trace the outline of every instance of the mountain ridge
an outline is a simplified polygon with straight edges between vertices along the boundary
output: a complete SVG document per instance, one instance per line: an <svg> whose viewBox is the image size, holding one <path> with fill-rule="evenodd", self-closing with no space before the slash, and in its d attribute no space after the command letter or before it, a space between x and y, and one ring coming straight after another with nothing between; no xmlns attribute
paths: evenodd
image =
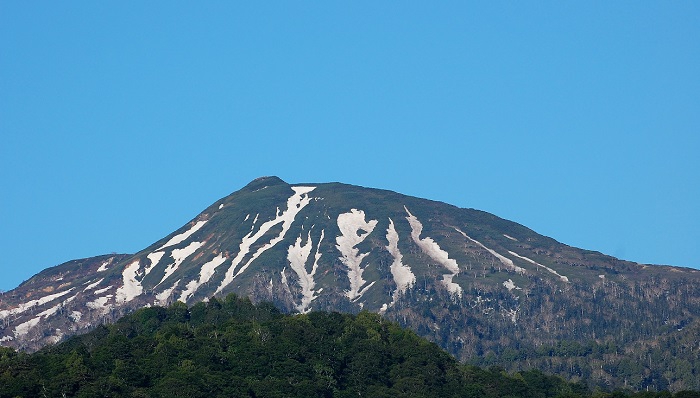
<svg viewBox="0 0 700 398"><path fill-rule="evenodd" d="M233 293L259 301L269 301L288 313L327 310L355 313L363 309L380 313L441 345L462 361L497 361L515 355L522 362L541 360L536 351L564 340L599 346L611 341L626 347L673 335L667 325L693 325L700 313L700 271L685 268L644 265L565 245L524 226L489 213L389 191L339 183L289 184L274 176L255 179L242 188L218 200L179 229L132 255L109 255L74 261L47 269L0 298L0 344L31 351L148 305L166 305L178 300L190 304ZM672 386L663 375L654 375L650 364L635 381L635 388ZM598 383L619 382L611 370L598 374L589 369L578 373L558 371L567 377L582 377L588 371ZM677 388L700 388L691 384L681 381ZM698 368L694 355L691 368Z"/></svg>

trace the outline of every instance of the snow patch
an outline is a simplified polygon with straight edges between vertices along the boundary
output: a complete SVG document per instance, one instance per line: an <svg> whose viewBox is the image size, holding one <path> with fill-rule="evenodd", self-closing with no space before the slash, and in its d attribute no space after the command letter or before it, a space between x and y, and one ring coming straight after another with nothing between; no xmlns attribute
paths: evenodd
<svg viewBox="0 0 700 398"><path fill-rule="evenodd" d="M383 306L380 312L384 312L389 307L394 305L402 293L415 284L416 278L409 266L402 263L403 257L398 247L399 236L396 230L392 219L389 217L389 226L387 230L387 234L388 246L385 247L390 253L394 259L390 267L392 275L397 286L397 288L392 295L392 301L386 308Z"/></svg>
<svg viewBox="0 0 700 398"><path fill-rule="evenodd" d="M202 242L191 242L188 246L182 249L173 249L171 256L175 263L170 264L166 267L164 275L161 280L156 286L157 286L164 282L169 276L173 274L186 258L193 254L196 251L205 243Z"/></svg>
<svg viewBox="0 0 700 398"><path fill-rule="evenodd" d="M71 292L74 288L61 292L57 293L38 299L19 304L18 307L11 310L6 310L0 311L0 319L3 319L10 315L14 315L22 313L36 306L40 306L52 301L65 295Z"/></svg>
<svg viewBox="0 0 700 398"><path fill-rule="evenodd" d="M14 336L17 337L22 336L27 334L31 328L35 327L39 323L42 318L46 318L53 315L63 308L64 304L68 303L75 299L76 295L48 309L41 312L35 317L30 320L19 325L14 329Z"/></svg>
<svg viewBox="0 0 700 398"><path fill-rule="evenodd" d="M352 301L356 300L362 296L375 282L371 283L363 289L359 290L367 283L362 278L362 274L364 270L361 266L361 261L370 253L360 253L356 246L365 240L368 235L373 231L377 224L377 220L373 220L365 221L365 214L363 210L351 209L350 213L343 213L338 215L337 223L341 233L336 239L336 248L342 253L339 258L348 269L348 277L350 281L350 290L346 292L346 296Z"/></svg>
<svg viewBox="0 0 700 398"><path fill-rule="evenodd" d="M224 206L223 202L222 205L221 203L218 209L221 210Z"/></svg>
<svg viewBox="0 0 700 398"><path fill-rule="evenodd" d="M522 288L516 286L512 280L513 279L508 279L507 281L503 282L503 286L507 288L510 291L514 289L518 290L522 290Z"/></svg>
<svg viewBox="0 0 700 398"><path fill-rule="evenodd" d="M0 343L7 341L11 341L15 339L11 336L5 336L1 338L0 339Z"/></svg>
<svg viewBox="0 0 700 398"><path fill-rule="evenodd" d="M112 260L113 259L109 259L109 260L103 262L99 268L98 267L97 272L102 272L107 270L107 266L111 264Z"/></svg>
<svg viewBox="0 0 700 398"><path fill-rule="evenodd" d="M60 303L38 314L39 319L40 318L46 318L55 314L63 305L63 303Z"/></svg>
<svg viewBox="0 0 700 398"><path fill-rule="evenodd" d="M56 344L62 340L64 336L64 333L60 330L62 329L56 329L56 335L52 336L51 335L50 342L52 344Z"/></svg>
<svg viewBox="0 0 700 398"><path fill-rule="evenodd" d="M146 256L150 260L150 264L146 267L144 272L144 276L149 274L152 269L159 263L163 256L164 256L165 252L161 251L157 251L159 252L153 252Z"/></svg>
<svg viewBox="0 0 700 398"><path fill-rule="evenodd" d="M86 307L97 310L101 310L103 312L107 312L107 311L110 307L108 304L109 300L114 296L111 295L106 295L106 296L98 298L95 300L91 302L86 303Z"/></svg>
<svg viewBox="0 0 700 398"><path fill-rule="evenodd" d="M78 311L72 311L70 315L69 314L70 319L74 321L75 322L80 322L80 321L82 317L82 313Z"/></svg>
<svg viewBox="0 0 700 398"><path fill-rule="evenodd" d="M168 304L168 300L171 296L173 291L178 285L180 281L181 280L177 280L170 288L164 290L160 293L156 295L156 299L158 300L158 304L163 306Z"/></svg>
<svg viewBox="0 0 700 398"><path fill-rule="evenodd" d="M517 241L519 240L515 238L506 234L504 234L502 235L508 239L515 241Z"/></svg>
<svg viewBox="0 0 700 398"><path fill-rule="evenodd" d="M282 284L287 288L287 291L289 287L285 272L286 271L286 267L285 266L281 272L281 280Z"/></svg>
<svg viewBox="0 0 700 398"><path fill-rule="evenodd" d="M510 310L503 310L503 316L509 318L515 324L517 320L518 309L512 309Z"/></svg>
<svg viewBox="0 0 700 398"><path fill-rule="evenodd" d="M143 288L140 282L136 278L139 274L140 260L135 260L125 268L122 274L123 280L123 284L116 292L116 303L127 303L143 293Z"/></svg>
<svg viewBox="0 0 700 398"><path fill-rule="evenodd" d="M179 301L186 303L189 298L197 291L200 286L209 281L214 274L217 267L224 263L228 259L221 253L201 267L198 279L190 281L186 286L186 288L180 296Z"/></svg>
<svg viewBox="0 0 700 398"><path fill-rule="evenodd" d="M559 277L563 282L567 282L568 284L569 280L568 277L560 275L557 271L553 270L553 269L538 263L526 257L519 255L515 252L509 251L510 254L514 256L536 265L545 269L551 273Z"/></svg>
<svg viewBox="0 0 700 398"><path fill-rule="evenodd" d="M318 262L321 256L319 249L324 237L324 231L323 229L317 246L313 264L310 273L306 269L306 264L310 255L313 244L311 236L311 231L308 232L307 237L306 244L302 246L302 235L299 236L294 244L289 246L287 258L293 271L297 274L302 292L302 300L300 304L295 306L298 312L303 313L308 312L310 303L316 298L314 289L315 285L314 276L318 267ZM283 271L282 275L284 284L287 285L286 277Z"/></svg>
<svg viewBox="0 0 700 398"><path fill-rule="evenodd" d="M87 286L84 290L86 292L93 289L101 283L104 279L103 277L102 279L98 280L98 281L91 284Z"/></svg>
<svg viewBox="0 0 700 398"><path fill-rule="evenodd" d="M158 250L181 243L188 238L202 227L208 220L203 220L197 222L188 230L181 234L179 234L173 237L161 247L156 250Z"/></svg>
<svg viewBox="0 0 700 398"><path fill-rule="evenodd" d="M113 286L108 286L108 287L101 289L95 290L94 295L99 295L113 288Z"/></svg>
<svg viewBox="0 0 700 398"><path fill-rule="evenodd" d="M250 264L260 256L264 252L273 247L283 239L297 215L304 207L310 203L309 192L313 191L316 187L309 187L300 186L291 188L295 192L287 201L287 209L281 213L278 208L275 218L264 223L260 226L257 232L253 235L253 229L243 238L239 247L239 251L225 275L224 279L218 288L215 294L219 293L227 286L238 276L248 268ZM273 227L282 223L282 231L275 237L266 244L258 249L248 261L236 272L236 268L250 251L251 246L254 244ZM257 214L253 224L257 223L258 217Z"/></svg>
<svg viewBox="0 0 700 398"><path fill-rule="evenodd" d="M16 338L22 336L26 335L29 331L32 328L39 324L40 320L41 320L41 316L38 316L34 318L17 326L14 330L14 335Z"/></svg>
<svg viewBox="0 0 700 398"><path fill-rule="evenodd" d="M493 250L487 247L478 241L472 238L467 235L462 231L455 227L452 227L457 231L465 237L475 243L479 246L486 250L498 259L502 264L518 273L525 273L525 269L521 267L517 266L509 259L500 254Z"/></svg>
<svg viewBox="0 0 700 398"><path fill-rule="evenodd" d="M411 235L413 240L421 249L425 253L434 260L444 266L451 274L443 274L443 283L450 293L455 294L461 297L462 291L462 287L452 281L454 277L459 274L459 267L457 263L454 259L450 259L448 253L440 248L440 247L433 239L428 237L421 239L420 237L423 227L422 223L404 206L408 215L407 219L411 227L412 231Z"/></svg>

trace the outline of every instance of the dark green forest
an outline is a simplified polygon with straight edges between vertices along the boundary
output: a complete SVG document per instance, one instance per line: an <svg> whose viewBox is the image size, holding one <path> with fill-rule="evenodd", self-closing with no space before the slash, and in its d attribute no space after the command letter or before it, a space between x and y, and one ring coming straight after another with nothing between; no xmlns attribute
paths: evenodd
<svg viewBox="0 0 700 398"><path fill-rule="evenodd" d="M590 391L584 382L572 383L536 370L508 373L499 367L482 368L461 364L437 346L411 332L368 312L352 315L318 312L300 315L284 315L269 303L253 304L246 298L231 295L222 300L214 299L190 307L178 302L167 308L155 307L142 309L114 323L31 354L0 347L0 398L27 397L410 397L672 397L682 398L700 397L700 392L664 392Z"/></svg>

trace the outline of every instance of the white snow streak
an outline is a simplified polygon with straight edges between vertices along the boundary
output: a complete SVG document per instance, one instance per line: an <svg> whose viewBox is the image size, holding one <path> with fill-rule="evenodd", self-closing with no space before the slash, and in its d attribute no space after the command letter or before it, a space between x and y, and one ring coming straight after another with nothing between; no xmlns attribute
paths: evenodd
<svg viewBox="0 0 700 398"><path fill-rule="evenodd" d="M440 248L440 246L431 238L427 237L423 239L420 238L423 227L421 222L404 206L405 209L409 216L407 218L412 229L411 236L415 243L430 257L445 267L451 274L443 274L443 283L451 294L456 294L461 297L462 291L462 287L452 281L453 277L459 274L459 267L457 263L454 259L450 259L448 253Z"/></svg>
<svg viewBox="0 0 700 398"><path fill-rule="evenodd" d="M516 286L512 280L513 279L508 279L507 281L503 282L503 286L507 288L510 291L514 289L518 290L522 290L521 288Z"/></svg>
<svg viewBox="0 0 700 398"><path fill-rule="evenodd" d="M318 267L318 262L321 256L319 249L321 243L324 237L324 230L322 230L318 245L316 250L315 257L311 272L307 272L306 268L306 264L310 255L313 244L310 231L308 232L306 245L302 245L302 235L299 236L294 244L289 246L287 258L293 271L297 274L302 292L302 300L300 304L295 307L301 313L306 313L311 302L316 298L314 289L315 285L314 276ZM286 284L286 277L283 272L284 283Z"/></svg>
<svg viewBox="0 0 700 398"><path fill-rule="evenodd" d="M65 304L70 302L78 296L72 296L72 297L40 313L34 318L17 326L14 331L15 338L28 333L30 329L36 326L40 322L41 318L47 318L53 315L61 309Z"/></svg>
<svg viewBox="0 0 700 398"><path fill-rule="evenodd" d="M173 290L177 287L180 281L181 280L177 280L170 288L164 290L160 293L156 295L156 299L157 299L159 304L162 305L166 305L168 304L168 300L172 294Z"/></svg>
<svg viewBox="0 0 700 398"><path fill-rule="evenodd" d="M513 309L509 310L504 310L503 312L503 316L506 317L510 318L511 320L514 324L517 323L517 319L518 311L517 309Z"/></svg>
<svg viewBox="0 0 700 398"><path fill-rule="evenodd" d="M498 259L502 264L518 273L525 273L525 269L521 267L517 266L509 259L500 254L493 250L487 247L478 241L472 238L467 235L462 231L455 227L452 227L457 231L465 237L475 243L481 247L486 250Z"/></svg>
<svg viewBox="0 0 700 398"><path fill-rule="evenodd" d="M106 295L108 296L101 297L91 302L86 303L86 306L89 308L98 310L102 310L102 312L105 312L111 307L106 303L114 296L110 295Z"/></svg>
<svg viewBox="0 0 700 398"><path fill-rule="evenodd" d="M508 239L515 241L519 241L517 239L513 237L506 234L504 234L502 235Z"/></svg>
<svg viewBox="0 0 700 398"><path fill-rule="evenodd" d="M113 286L108 286L108 287L101 289L95 290L94 295L99 295L111 289L112 289Z"/></svg>
<svg viewBox="0 0 700 398"><path fill-rule="evenodd" d="M150 253L147 257L150 261L150 263L145 269L144 276L149 274L152 269L159 263L163 256L164 256L165 252L160 251L158 252L154 252Z"/></svg>
<svg viewBox="0 0 700 398"><path fill-rule="evenodd" d="M403 257L398 247L399 236L394 226L393 220L389 218L390 223L387 232L387 239L389 244L385 248L390 252L394 259L390 267L397 288L392 295L392 302L386 308L382 307L384 311L389 307L395 304L399 297L403 293L417 281L409 266L402 263Z"/></svg>
<svg viewBox="0 0 700 398"><path fill-rule="evenodd" d="M78 311L72 311L70 315L70 318L75 322L80 322L80 321L82 317L82 313Z"/></svg>
<svg viewBox="0 0 700 398"><path fill-rule="evenodd" d="M197 222L187 231L181 234L177 235L173 237L161 247L156 250L158 250L181 243L188 238L202 227L208 220L203 220Z"/></svg>
<svg viewBox="0 0 700 398"><path fill-rule="evenodd" d="M286 267L285 266L281 272L281 281L283 284L287 289L287 291L289 287L285 272L286 271Z"/></svg>
<svg viewBox="0 0 700 398"><path fill-rule="evenodd" d="M221 253L201 267L198 280L193 280L188 283L185 290L181 294L179 300L184 303L196 292L201 285L208 282L214 274L216 268L226 261L228 259Z"/></svg>
<svg viewBox="0 0 700 398"><path fill-rule="evenodd" d="M34 318L17 326L14 330L14 333L15 337L19 337L27 334L31 328L35 327L40 321L42 316L38 316Z"/></svg>
<svg viewBox="0 0 700 398"><path fill-rule="evenodd" d="M111 258L110 260L104 261L101 265L97 270L97 272L102 272L107 270L107 266L111 264L112 260Z"/></svg>
<svg viewBox="0 0 700 398"><path fill-rule="evenodd" d="M139 273L139 269L140 265L139 260L136 260L127 266L126 266L122 274L123 276L123 285L117 289L115 299L117 303L127 303L143 293L143 288L140 282L135 278Z"/></svg>
<svg viewBox="0 0 700 398"><path fill-rule="evenodd" d="M191 242L188 246L182 249L173 249L171 256L175 263L170 264L166 267L164 275L161 280L156 286L157 286L164 282L169 276L173 274L186 258L193 254L197 250L205 243L202 242Z"/></svg>
<svg viewBox="0 0 700 398"><path fill-rule="evenodd" d="M541 267L545 269L551 273L557 275L561 280L565 282L569 282L568 277L564 276L561 275L551 268L548 267L538 263L526 257L519 255L515 252L509 251L510 254L514 256L529 262L533 264Z"/></svg>
<svg viewBox="0 0 700 398"><path fill-rule="evenodd" d="M25 303L21 303L18 307L11 310L6 310L0 311L0 319L3 319L10 315L14 315L22 313L36 306L40 306L54 300L67 294L75 288L70 289L62 292L57 293L38 299L29 301Z"/></svg>
<svg viewBox="0 0 700 398"><path fill-rule="evenodd" d="M373 220L365 221L365 214L363 210L352 209L349 213L339 214L337 222L341 235L336 238L337 248L343 255L339 258L348 269L348 277L350 281L350 290L346 292L346 296L352 301L356 300L362 296L375 282L371 283L363 289L360 290L366 282L362 278L362 274L364 270L361 266L361 261L370 253L360 253L356 246L365 240L366 237L373 231L377 224L377 220Z"/></svg>
<svg viewBox="0 0 700 398"><path fill-rule="evenodd" d="M85 291L91 290L93 289L101 283L104 279L104 278L101 279L87 286L84 290Z"/></svg>
<svg viewBox="0 0 700 398"><path fill-rule="evenodd" d="M298 187L292 187L294 194L287 201L287 208L281 215L278 208L275 218L262 224L257 232L253 235L253 229L243 238L239 247L239 251L225 275L224 279L215 294L219 293L232 282L234 278L238 276L247 269L249 265L263 253L281 241L293 222L296 216L310 201L308 194L316 188L300 186ZM251 246L255 243L273 227L282 223L282 230L279 235L263 246L259 248L249 260L236 272L236 268L249 253ZM258 221L258 215L256 215L253 225Z"/></svg>
<svg viewBox="0 0 700 398"><path fill-rule="evenodd" d="M38 314L38 317L45 317L45 318L55 314L63 305L63 303L60 303Z"/></svg>

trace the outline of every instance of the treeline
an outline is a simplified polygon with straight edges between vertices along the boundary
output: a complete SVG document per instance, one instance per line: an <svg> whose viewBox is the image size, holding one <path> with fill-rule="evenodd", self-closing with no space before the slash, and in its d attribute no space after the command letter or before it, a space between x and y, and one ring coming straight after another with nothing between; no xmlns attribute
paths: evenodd
<svg viewBox="0 0 700 398"><path fill-rule="evenodd" d="M285 397L597 397L700 397L699 392L658 393L590 392L584 382L574 383L534 370L509 374L499 367L482 368L462 365L435 345L400 327L368 312L352 315L317 312L301 315L283 315L271 304L254 305L248 300L231 295L222 300L212 299L207 303L199 303L190 308L179 302L167 308L155 307L142 309L110 325L102 326L92 332L30 355L0 347L0 398L31 397Z"/></svg>

